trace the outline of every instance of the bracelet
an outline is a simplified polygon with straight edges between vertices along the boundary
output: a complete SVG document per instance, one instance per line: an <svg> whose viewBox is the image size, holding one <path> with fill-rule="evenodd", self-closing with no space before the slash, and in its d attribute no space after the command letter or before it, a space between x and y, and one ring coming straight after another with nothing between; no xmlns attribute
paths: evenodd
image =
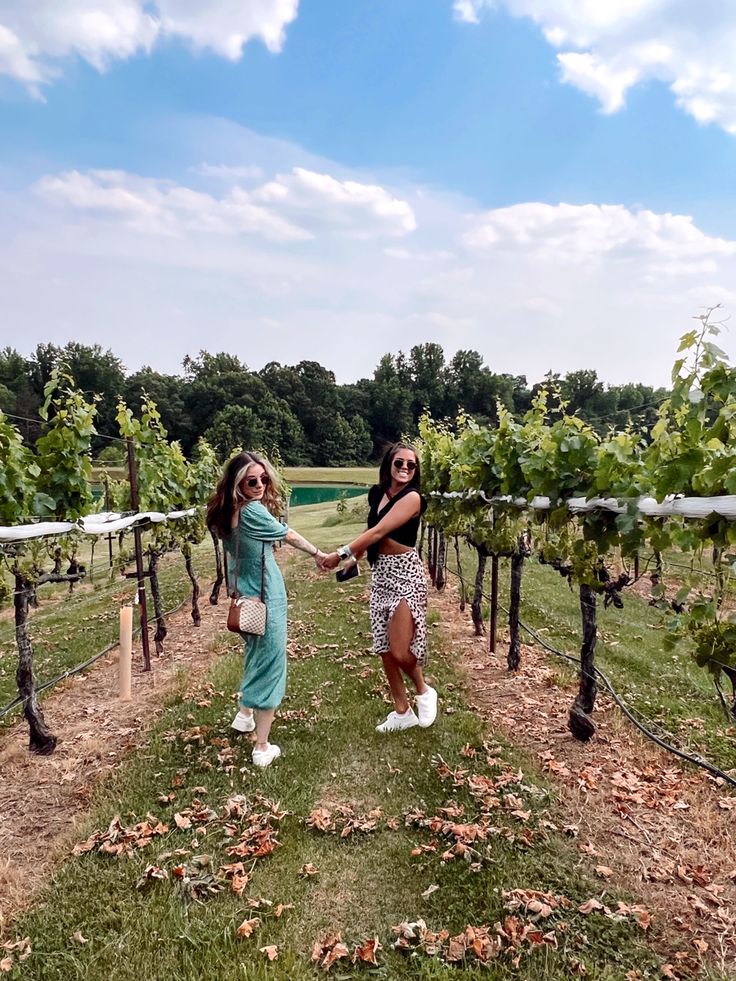
<svg viewBox="0 0 736 981"><path fill-rule="evenodd" d="M341 560L345 560L354 558L353 553L349 545L345 544L337 548L336 552L338 556Z"/></svg>

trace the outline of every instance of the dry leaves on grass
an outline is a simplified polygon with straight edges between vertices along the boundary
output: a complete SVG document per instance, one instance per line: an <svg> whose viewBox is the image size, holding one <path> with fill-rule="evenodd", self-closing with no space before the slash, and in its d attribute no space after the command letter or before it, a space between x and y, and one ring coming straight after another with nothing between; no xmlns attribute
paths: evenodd
<svg viewBox="0 0 736 981"><path fill-rule="evenodd" d="M350 954L349 948L342 940L341 933L326 933L313 944L311 960L325 971L329 971L337 961L349 958ZM353 964L358 962L373 966L378 966L377 954L382 948L378 937L372 937L354 945L351 960Z"/></svg>
<svg viewBox="0 0 736 981"><path fill-rule="evenodd" d="M249 919L245 919L236 929L236 936L240 938L247 938L251 936L256 929L260 926L261 922L260 918L256 917Z"/></svg>
<svg viewBox="0 0 736 981"><path fill-rule="evenodd" d="M431 957L438 957L446 963L455 964L477 962L485 964L503 953L509 953L517 966L523 950L542 945L557 947L557 940L554 930L543 932L532 922L525 922L514 916L506 916L503 923L497 922L494 927L468 925L462 933L451 937L448 930L430 931L422 918L412 922L404 922L392 929L398 935L393 948L405 953L422 954Z"/></svg>
<svg viewBox="0 0 736 981"><path fill-rule="evenodd" d="M306 821L307 826L324 833L339 833L341 838L346 838L356 833L368 834L376 830L383 815L382 808L375 808L366 815L356 813L350 804L336 806L333 810L323 807L316 808L311 811Z"/></svg>
<svg viewBox="0 0 736 981"><path fill-rule="evenodd" d="M382 948L380 943L378 937L372 937L355 946L352 957L352 963L361 962L374 966L378 966L377 954Z"/></svg>
<svg viewBox="0 0 736 981"><path fill-rule="evenodd" d="M313 944L311 959L313 963L317 963L324 971L329 971L333 964L338 960L349 957L349 949L342 941L341 933L327 933Z"/></svg>
<svg viewBox="0 0 736 981"><path fill-rule="evenodd" d="M5 954L0 960L0 972L6 973L10 973L13 969L16 959L18 963L23 963L30 957L32 950L30 939L28 936L19 940L13 941L6 941L0 945L0 952L5 952Z"/></svg>
<svg viewBox="0 0 736 981"><path fill-rule="evenodd" d="M130 827L124 826L119 815L114 817L105 831L97 830L84 842L73 847L73 855L78 856L94 850L112 856L129 855L148 846L155 837L159 837L168 833L170 827L155 816L148 814L145 820Z"/></svg>
<svg viewBox="0 0 736 981"><path fill-rule="evenodd" d="M159 881L163 881L168 879L169 874L167 870L154 864L150 864L146 868L143 873L136 882L136 890L144 890Z"/></svg>
<svg viewBox="0 0 736 981"><path fill-rule="evenodd" d="M278 945L268 945L261 948L259 948L259 952L263 953L269 961L274 961L278 959Z"/></svg>

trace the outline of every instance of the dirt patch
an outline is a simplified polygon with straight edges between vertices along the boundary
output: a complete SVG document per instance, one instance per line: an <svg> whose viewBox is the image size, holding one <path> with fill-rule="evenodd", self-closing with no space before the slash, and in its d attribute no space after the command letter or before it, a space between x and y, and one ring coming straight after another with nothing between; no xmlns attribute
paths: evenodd
<svg viewBox="0 0 736 981"><path fill-rule="evenodd" d="M94 788L114 771L131 751L143 743L169 695L185 688L205 671L215 657L213 640L224 627L226 610L222 602L217 607L201 604L202 622L198 629L192 625L188 605L167 619L169 631L161 658L152 654L153 669L149 674L134 666L131 702L120 702L117 692L117 648L86 672L70 679L42 701L45 719L59 740L55 753L47 757L34 756L28 752L28 729L22 717L12 728L0 734L0 931L7 920L29 906L54 867L66 857L76 830L87 811ZM139 641L134 650L134 665L141 660Z"/></svg>
<svg viewBox="0 0 736 981"><path fill-rule="evenodd" d="M540 649L523 645L521 671L511 675L506 668L506 645L500 642L495 656L488 654L488 638L474 639L469 613L460 613L454 583L442 595L432 594L431 604L440 611L473 707L510 741L528 752L556 785L567 832L576 839L583 860L600 878L602 891L609 883L626 890L649 908L655 923L675 943L670 956L677 974L695 971L704 960L727 973L736 968L736 796L704 772L680 765L676 758L640 736L609 698L599 697L595 714L597 734L588 745L574 741L567 728L567 717L576 689L562 681L558 667Z"/></svg>

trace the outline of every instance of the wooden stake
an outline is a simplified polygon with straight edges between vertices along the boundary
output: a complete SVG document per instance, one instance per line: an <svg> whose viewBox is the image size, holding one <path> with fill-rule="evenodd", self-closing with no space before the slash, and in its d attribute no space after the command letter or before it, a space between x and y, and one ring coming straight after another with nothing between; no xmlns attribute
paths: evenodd
<svg viewBox="0 0 736 981"><path fill-rule="evenodd" d="M132 606L127 605L120 608L120 635L119 658L119 700L127 701L131 700L132 644L133 612Z"/></svg>
<svg viewBox="0 0 736 981"><path fill-rule="evenodd" d="M140 622L144 667L144 671L151 671L151 665L148 629L147 604L144 577L141 531L140 526L135 526L134 532L136 571L138 590L138 600L140 608ZM139 508L139 501L137 475L133 442L132 437L126 437L127 448L131 504L132 510L137 513Z"/></svg>
<svg viewBox="0 0 736 981"><path fill-rule="evenodd" d="M498 573L499 569L498 556L494 554L491 558L491 590L489 644L490 652L495 654L496 650L497 618L498 614Z"/></svg>

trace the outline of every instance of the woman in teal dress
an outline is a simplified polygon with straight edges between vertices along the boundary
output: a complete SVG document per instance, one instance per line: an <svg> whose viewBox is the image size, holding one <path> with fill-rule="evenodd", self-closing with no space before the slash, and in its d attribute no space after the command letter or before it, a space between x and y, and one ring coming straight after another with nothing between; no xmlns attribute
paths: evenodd
<svg viewBox="0 0 736 981"><path fill-rule="evenodd" d="M245 596L260 596L262 575L267 613L266 632L261 636L247 635L244 644L244 671L240 692L239 709L231 726L238 731L257 733L252 758L257 766L267 766L282 754L280 748L269 742L270 729L277 709L285 694L287 670L287 599L284 581L272 551L275 543L284 542L314 557L318 565L324 556L321 551L276 517L283 509L283 493L276 474L266 459L252 452L242 452L229 461L208 505L206 525L223 539L228 562L229 580L232 593L237 578L237 592Z"/></svg>

